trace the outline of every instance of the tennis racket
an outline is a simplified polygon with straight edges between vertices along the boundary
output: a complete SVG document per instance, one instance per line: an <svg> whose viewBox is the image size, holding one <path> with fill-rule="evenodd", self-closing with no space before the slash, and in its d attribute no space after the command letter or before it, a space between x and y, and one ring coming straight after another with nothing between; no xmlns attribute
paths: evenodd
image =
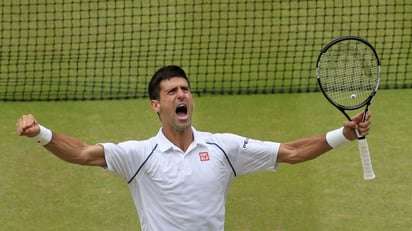
<svg viewBox="0 0 412 231"><path fill-rule="evenodd" d="M321 91L328 101L343 113L348 120L352 120L346 111L359 109L365 106L363 117L363 122L365 119L372 100L375 95L380 83L380 75L381 71L379 58L374 48L369 42L362 38L354 36L344 36L336 39L327 44L321 51L317 61L316 74L318 83ZM363 172L363 179L370 180L375 178L366 137L360 135L359 130L356 131Z"/></svg>

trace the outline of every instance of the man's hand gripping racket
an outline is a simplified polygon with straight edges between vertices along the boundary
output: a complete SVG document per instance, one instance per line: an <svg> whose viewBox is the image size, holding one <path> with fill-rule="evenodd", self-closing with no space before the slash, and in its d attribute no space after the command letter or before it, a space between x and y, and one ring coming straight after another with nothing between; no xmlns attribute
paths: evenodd
<svg viewBox="0 0 412 231"><path fill-rule="evenodd" d="M341 111L349 121L351 119L345 111L358 109L365 107L363 118L364 122L371 102L379 86L381 69L378 56L373 46L367 41L359 37L353 36L345 36L333 40L322 49L317 61L316 74L320 89L329 102ZM355 130L358 138L358 142L363 171L363 176L365 180L370 180L375 178L375 174L373 170L368 146L366 138L360 134L358 130Z"/></svg>

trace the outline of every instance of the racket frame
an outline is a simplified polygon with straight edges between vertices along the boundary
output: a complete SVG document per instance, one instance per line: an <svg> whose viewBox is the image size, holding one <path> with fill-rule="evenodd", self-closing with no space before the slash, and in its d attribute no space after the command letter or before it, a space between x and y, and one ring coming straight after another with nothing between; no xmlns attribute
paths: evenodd
<svg viewBox="0 0 412 231"><path fill-rule="evenodd" d="M322 93L326 98L329 102L342 112L348 120L351 120L350 116L344 110L355 110L361 108L366 105L364 116L363 120L364 120L370 104L378 89L380 82L380 77L381 71L380 60L376 51L374 47L366 40L360 37L356 36L343 36L333 40L329 43L322 49L320 54L318 57L316 64L316 73L317 81ZM378 69L377 74L377 82L375 87L371 93L368 98L367 98L361 103L357 105L353 106L347 106L341 105L335 102L326 94L324 89L321 83L321 79L319 76L320 63L322 58L328 50L330 48L334 45L341 42L348 40L356 40L365 44L372 50L374 54L377 61L377 65Z"/></svg>

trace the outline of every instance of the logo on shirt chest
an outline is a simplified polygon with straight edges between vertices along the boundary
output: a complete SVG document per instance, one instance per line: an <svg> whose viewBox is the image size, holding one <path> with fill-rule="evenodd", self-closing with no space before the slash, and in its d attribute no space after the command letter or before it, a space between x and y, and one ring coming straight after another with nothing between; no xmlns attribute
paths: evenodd
<svg viewBox="0 0 412 231"><path fill-rule="evenodd" d="M199 155L200 161L209 161L210 159L208 152L199 152Z"/></svg>

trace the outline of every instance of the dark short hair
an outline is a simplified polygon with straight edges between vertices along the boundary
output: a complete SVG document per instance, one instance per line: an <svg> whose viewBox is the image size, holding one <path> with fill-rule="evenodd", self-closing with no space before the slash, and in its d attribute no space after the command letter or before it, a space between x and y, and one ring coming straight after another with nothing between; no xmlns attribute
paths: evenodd
<svg viewBox="0 0 412 231"><path fill-rule="evenodd" d="M148 91L149 97L152 101L154 99L158 100L160 97L160 82L163 80L169 79L173 77L180 77L185 78L188 83L190 88L190 83L184 71L181 67L174 65L170 65L168 66L164 66L157 70L151 79L149 84L148 87Z"/></svg>

